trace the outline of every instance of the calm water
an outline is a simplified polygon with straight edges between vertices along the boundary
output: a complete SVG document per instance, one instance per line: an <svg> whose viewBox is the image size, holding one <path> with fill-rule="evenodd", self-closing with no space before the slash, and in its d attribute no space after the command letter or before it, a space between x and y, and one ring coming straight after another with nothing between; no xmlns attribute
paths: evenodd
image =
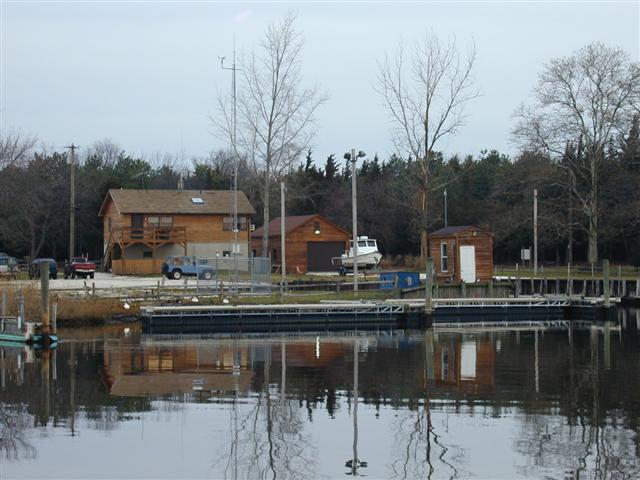
<svg viewBox="0 0 640 480"><path fill-rule="evenodd" d="M639 312L629 311L611 328L594 327L479 331L387 331L290 336L170 340L117 330L92 332L94 338L63 343L51 357L16 347L2 349L2 388L0 393L1 477L94 478L154 477L185 478L338 478L353 474L383 478L640 478L640 369Z"/></svg>

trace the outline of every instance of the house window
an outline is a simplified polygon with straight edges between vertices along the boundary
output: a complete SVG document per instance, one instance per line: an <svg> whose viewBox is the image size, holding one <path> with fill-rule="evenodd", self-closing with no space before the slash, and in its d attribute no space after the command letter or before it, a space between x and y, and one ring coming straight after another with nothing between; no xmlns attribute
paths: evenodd
<svg viewBox="0 0 640 480"><path fill-rule="evenodd" d="M160 225L164 227L172 227L173 225L173 217L171 216L161 216L160 219Z"/></svg>
<svg viewBox="0 0 640 480"><path fill-rule="evenodd" d="M150 251L143 251L143 258L152 258L152 251L148 250Z"/></svg>
<svg viewBox="0 0 640 480"><path fill-rule="evenodd" d="M159 226L160 222L160 217L156 216L149 216L148 218L147 216L147 221L148 225L152 227L156 227Z"/></svg>
<svg viewBox="0 0 640 480"><path fill-rule="evenodd" d="M448 270L448 247L447 243L441 243L440 248L441 246L441 271L443 272L447 272Z"/></svg>
<svg viewBox="0 0 640 480"><path fill-rule="evenodd" d="M233 231L233 217L229 216L223 218L223 231ZM246 230L247 226L247 217L243 216L239 216L238 219L238 226L237 224L238 231Z"/></svg>

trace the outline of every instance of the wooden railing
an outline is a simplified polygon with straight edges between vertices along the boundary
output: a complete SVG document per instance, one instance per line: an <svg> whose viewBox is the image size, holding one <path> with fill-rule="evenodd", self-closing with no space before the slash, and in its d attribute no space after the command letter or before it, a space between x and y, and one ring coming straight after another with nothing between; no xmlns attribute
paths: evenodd
<svg viewBox="0 0 640 480"><path fill-rule="evenodd" d="M124 243L185 243L187 240L186 231L186 227L117 227L112 232L112 241L115 243L123 242Z"/></svg>

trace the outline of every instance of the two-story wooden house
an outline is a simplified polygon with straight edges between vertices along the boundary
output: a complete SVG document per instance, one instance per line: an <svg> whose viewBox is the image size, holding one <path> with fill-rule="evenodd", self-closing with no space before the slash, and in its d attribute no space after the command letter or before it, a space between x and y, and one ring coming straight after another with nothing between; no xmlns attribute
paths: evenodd
<svg viewBox="0 0 640 480"><path fill-rule="evenodd" d="M152 190L112 189L107 193L98 215L103 219L104 245L104 262L111 265L113 273L124 274L140 274L159 273L165 257L171 255L195 255L205 257L217 257L233 255L247 256L249 247L250 218L256 212L242 191L237 193L237 205L238 217L237 234L238 244L234 246L236 235L232 213L233 209L233 195L231 191L205 190Z"/></svg>

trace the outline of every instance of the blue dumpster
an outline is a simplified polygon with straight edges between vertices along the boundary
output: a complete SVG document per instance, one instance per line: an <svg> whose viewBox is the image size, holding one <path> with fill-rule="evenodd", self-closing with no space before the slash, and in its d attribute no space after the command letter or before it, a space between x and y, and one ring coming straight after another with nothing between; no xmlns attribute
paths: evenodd
<svg viewBox="0 0 640 480"><path fill-rule="evenodd" d="M413 272L399 271L397 272L382 272L380 275L380 289L394 289L397 281L397 287L402 289L416 287L420 285L419 272Z"/></svg>

